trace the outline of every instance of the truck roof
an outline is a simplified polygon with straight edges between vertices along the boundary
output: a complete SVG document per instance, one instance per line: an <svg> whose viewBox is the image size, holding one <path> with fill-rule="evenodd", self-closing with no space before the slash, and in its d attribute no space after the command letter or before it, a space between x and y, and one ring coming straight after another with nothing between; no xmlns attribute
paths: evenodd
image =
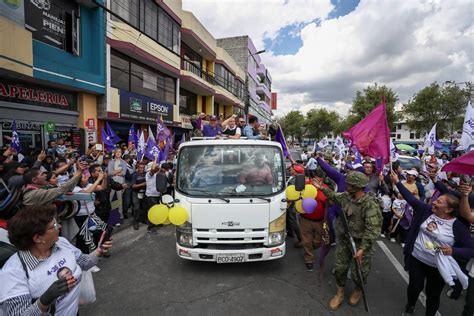
<svg viewBox="0 0 474 316"><path fill-rule="evenodd" d="M198 146L221 145L229 145L236 146L243 145L266 146L275 146L281 149L281 145L279 142L267 140L260 140L238 139L192 139L191 141L187 141L179 145L180 148L190 146Z"/></svg>

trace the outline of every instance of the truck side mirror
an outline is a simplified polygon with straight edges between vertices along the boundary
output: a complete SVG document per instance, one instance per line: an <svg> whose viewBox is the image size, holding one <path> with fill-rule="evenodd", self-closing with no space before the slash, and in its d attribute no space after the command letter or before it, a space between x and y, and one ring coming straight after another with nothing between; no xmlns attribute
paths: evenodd
<svg viewBox="0 0 474 316"><path fill-rule="evenodd" d="M304 190L305 188L305 176L302 174L297 174L295 177L295 187L296 191L300 192Z"/></svg>

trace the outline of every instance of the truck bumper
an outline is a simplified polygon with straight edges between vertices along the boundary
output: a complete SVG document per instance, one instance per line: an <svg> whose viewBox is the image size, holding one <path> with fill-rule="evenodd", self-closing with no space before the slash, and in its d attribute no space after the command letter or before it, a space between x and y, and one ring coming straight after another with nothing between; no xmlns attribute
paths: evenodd
<svg viewBox="0 0 474 316"><path fill-rule="evenodd" d="M240 255L243 256L242 261L233 261L228 263L262 261L273 260L281 258L286 254L286 245L284 242L282 245L266 248L243 249L237 250L214 249L196 248L187 248L176 244L176 248L178 256L184 259L190 260L201 261L217 262L217 258L220 256L236 256ZM218 262L222 263L226 262Z"/></svg>

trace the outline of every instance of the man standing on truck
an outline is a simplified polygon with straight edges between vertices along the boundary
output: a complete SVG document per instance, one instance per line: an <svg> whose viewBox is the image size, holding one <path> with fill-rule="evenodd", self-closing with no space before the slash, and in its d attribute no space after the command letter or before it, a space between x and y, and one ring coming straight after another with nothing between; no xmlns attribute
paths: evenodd
<svg viewBox="0 0 474 316"><path fill-rule="evenodd" d="M352 275L351 277L355 284L355 286L349 298L349 304L354 306L358 304L362 296L362 283L366 284L368 275L371 267L371 255L373 244L380 234L382 222L382 217L377 197L371 193L365 193L364 190L368 183L368 179L362 172L352 171L346 177L346 192L336 193L322 186L320 182L314 181L313 184L325 194L327 198L341 205L341 211L345 213L348 222L349 232L353 238L357 249L355 256L352 255L350 240L344 228L341 216L337 218L335 230L337 235L337 243L335 255L335 273L337 289L336 295L330 301L329 306L332 311L337 310L344 300L344 290L347 278L347 274L353 259L357 260L360 264L363 280L358 279L356 267L351 269Z"/></svg>

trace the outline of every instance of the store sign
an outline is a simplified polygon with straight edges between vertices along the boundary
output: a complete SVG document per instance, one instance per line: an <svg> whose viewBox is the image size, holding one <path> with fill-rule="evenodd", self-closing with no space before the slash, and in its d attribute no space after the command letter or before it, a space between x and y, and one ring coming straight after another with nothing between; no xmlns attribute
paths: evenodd
<svg viewBox="0 0 474 316"><path fill-rule="evenodd" d="M86 137L88 144L93 143L97 143L97 135L96 130L91 129L87 129L86 132Z"/></svg>
<svg viewBox="0 0 474 316"><path fill-rule="evenodd" d="M55 127L56 129L55 123L51 122L46 122L45 124L45 128L48 133L51 133L55 131Z"/></svg>
<svg viewBox="0 0 474 316"><path fill-rule="evenodd" d="M271 95L271 108L272 110L276 110L277 108L277 94L276 92L272 92Z"/></svg>
<svg viewBox="0 0 474 316"><path fill-rule="evenodd" d="M62 49L65 49L67 44L66 38L70 32L71 19L74 19L77 15L78 6L74 1L62 0L25 0L25 20L26 28L32 32L33 38Z"/></svg>
<svg viewBox="0 0 474 316"><path fill-rule="evenodd" d="M95 120L94 118L90 118L86 120L85 123L86 128L91 129L95 129Z"/></svg>
<svg viewBox="0 0 474 316"><path fill-rule="evenodd" d="M43 125L39 122L23 121L16 120L16 129L22 131L41 131L41 125ZM11 131L13 121L0 121L0 124L2 124L2 129Z"/></svg>
<svg viewBox="0 0 474 316"><path fill-rule="evenodd" d="M152 122L156 122L157 117L162 116L165 123L173 123L173 105L149 97L126 91L120 89L120 117L136 121Z"/></svg>
<svg viewBox="0 0 474 316"><path fill-rule="evenodd" d="M29 83L22 83L1 78L0 79L0 101L4 101L18 103L42 106L74 111L77 111L76 95L74 93L64 92L60 90L40 87Z"/></svg>

